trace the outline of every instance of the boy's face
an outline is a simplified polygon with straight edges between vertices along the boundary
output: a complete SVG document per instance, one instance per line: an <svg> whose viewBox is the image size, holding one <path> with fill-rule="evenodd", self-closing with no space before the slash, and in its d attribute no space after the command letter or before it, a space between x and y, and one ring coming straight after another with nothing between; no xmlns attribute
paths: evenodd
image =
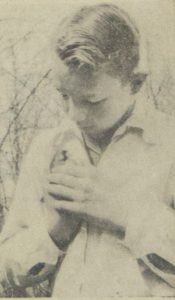
<svg viewBox="0 0 175 300"><path fill-rule="evenodd" d="M57 80L57 86L62 95L65 106L70 117L77 123L81 130L91 137L94 138L102 136L116 125L120 119L134 103L133 97L131 95L130 85L123 86L119 80L120 79L113 78L104 73L89 74L83 73L71 73L66 67L65 70L62 69L61 76L58 76L59 84Z"/></svg>

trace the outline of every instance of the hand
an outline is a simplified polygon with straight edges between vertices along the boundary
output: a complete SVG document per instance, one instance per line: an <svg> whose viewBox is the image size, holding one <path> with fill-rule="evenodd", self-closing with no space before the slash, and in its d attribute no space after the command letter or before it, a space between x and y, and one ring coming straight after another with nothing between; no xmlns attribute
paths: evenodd
<svg viewBox="0 0 175 300"><path fill-rule="evenodd" d="M1 260L0 277L0 282L4 290L11 288L19 287L24 288L32 286L42 282L48 279L50 275L54 275L53 274L56 270L56 266L48 264L39 263L34 266L28 271L27 272L23 269L21 265L13 260ZM44 265L41 268L40 265Z"/></svg>
<svg viewBox="0 0 175 300"><path fill-rule="evenodd" d="M51 195L55 196L57 198L63 199L71 201L82 202L89 200L90 197L92 197L93 186L95 181L97 177L97 171L95 167L90 165L91 166L78 166L74 164L65 164L67 165L62 165L54 169L52 173L48 176L49 183L46 188L46 192Z"/></svg>
<svg viewBox="0 0 175 300"><path fill-rule="evenodd" d="M46 189L46 194L45 199L49 205L57 210L62 211L70 211L76 214L80 217L84 219L94 223L105 228L114 228L119 225L123 226L123 219L120 218L120 209L119 204L117 201L116 193L113 192L109 189L111 188L110 183L106 177L106 181L102 180L100 175L96 167L89 165L91 166L64 165L66 166L59 166L59 168L49 175L49 183Z"/></svg>
<svg viewBox="0 0 175 300"><path fill-rule="evenodd" d="M22 266L18 263L13 260L1 257L0 268L0 282L3 288L6 289L10 287L19 287L20 285L19 276L21 276L24 274L24 270L22 270Z"/></svg>

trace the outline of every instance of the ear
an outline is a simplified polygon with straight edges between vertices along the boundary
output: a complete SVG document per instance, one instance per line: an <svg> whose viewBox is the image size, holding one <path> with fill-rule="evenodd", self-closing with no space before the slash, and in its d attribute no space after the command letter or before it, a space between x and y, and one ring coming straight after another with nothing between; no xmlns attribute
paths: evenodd
<svg viewBox="0 0 175 300"><path fill-rule="evenodd" d="M145 81L148 74L144 73L135 73L137 74L133 74L131 78L131 88L132 94L134 94L138 92L142 86Z"/></svg>

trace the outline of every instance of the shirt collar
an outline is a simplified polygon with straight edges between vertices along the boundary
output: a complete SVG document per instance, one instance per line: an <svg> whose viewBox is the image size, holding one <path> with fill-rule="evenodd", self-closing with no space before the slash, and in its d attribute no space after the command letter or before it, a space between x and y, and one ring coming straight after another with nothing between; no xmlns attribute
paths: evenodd
<svg viewBox="0 0 175 300"><path fill-rule="evenodd" d="M142 136L145 142L152 144L156 144L160 142L161 128L163 125L163 114L157 110L151 101L152 100L143 98L141 99L137 99L134 110L133 110L132 114L128 120L115 132L111 140L115 140L115 138L122 134L128 129L140 129L142 133Z"/></svg>
<svg viewBox="0 0 175 300"><path fill-rule="evenodd" d="M96 145L90 141L90 139L85 135L87 134L82 133L83 138L84 142L88 149L90 149L97 154L100 155L102 151L98 145Z"/></svg>

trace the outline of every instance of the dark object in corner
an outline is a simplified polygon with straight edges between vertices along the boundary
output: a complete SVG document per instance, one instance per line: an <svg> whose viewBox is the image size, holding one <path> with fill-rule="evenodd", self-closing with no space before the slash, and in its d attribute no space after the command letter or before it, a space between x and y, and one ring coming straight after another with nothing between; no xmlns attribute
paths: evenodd
<svg viewBox="0 0 175 300"><path fill-rule="evenodd" d="M147 255L147 257L150 263L154 265L154 267L155 267L164 272L171 274L175 274L175 266L170 263L158 255L154 253Z"/></svg>

